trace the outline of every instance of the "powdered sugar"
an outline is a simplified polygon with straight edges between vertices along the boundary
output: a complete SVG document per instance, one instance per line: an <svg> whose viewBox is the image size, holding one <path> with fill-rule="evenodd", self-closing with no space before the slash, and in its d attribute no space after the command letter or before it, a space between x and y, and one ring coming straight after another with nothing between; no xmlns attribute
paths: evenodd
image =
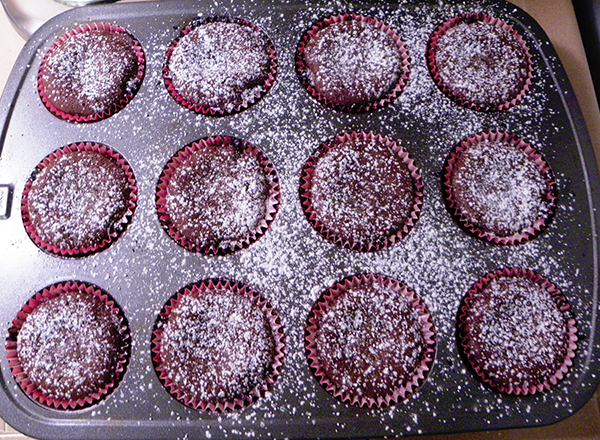
<svg viewBox="0 0 600 440"><path fill-rule="evenodd" d="M480 292L475 293L469 297L466 313L464 336L470 340L467 344L472 360L491 381L507 390L527 390L547 381L560 370L566 356L568 344L567 320L570 316L565 312L561 312L555 300L547 289L526 278L514 277L501 277L492 279Z"/></svg>
<svg viewBox="0 0 600 440"><path fill-rule="evenodd" d="M201 24L181 37L173 49L168 61L168 76L173 82L175 93L193 106L217 112L230 112L244 104L253 102L255 97L265 91L265 85L272 68L270 55L268 51L268 40L262 32L248 25L234 22L216 21Z"/></svg>
<svg viewBox="0 0 600 440"><path fill-rule="evenodd" d="M181 297L163 325L159 350L161 357L160 370L164 372L166 380L172 383L178 394L182 393L185 401L210 403L232 401L248 395L255 388L264 382L268 369L274 361L275 343L270 326L264 314L249 297L222 288L209 290L198 294L188 294Z"/></svg>
<svg viewBox="0 0 600 440"><path fill-rule="evenodd" d="M122 166L114 162L99 152L83 151L64 152L34 173L27 199L27 211L33 232L44 242L61 249L77 249L96 246L109 239L111 233L126 221L131 190L127 176Z"/></svg>
<svg viewBox="0 0 600 440"><path fill-rule="evenodd" d="M478 20L472 22L460 21L440 35L434 50L434 65L442 84L454 95L471 103L492 108L511 101L522 91L526 83L529 65L526 50L516 36L500 25Z"/></svg>
<svg viewBox="0 0 600 440"><path fill-rule="evenodd" d="M523 232L530 228L539 220L547 217L551 203L547 195L548 189L545 175L531 155L514 144L504 140L492 140L487 139L470 142L459 154L447 185L457 210L465 221L472 224L490 236L506 237Z"/></svg>

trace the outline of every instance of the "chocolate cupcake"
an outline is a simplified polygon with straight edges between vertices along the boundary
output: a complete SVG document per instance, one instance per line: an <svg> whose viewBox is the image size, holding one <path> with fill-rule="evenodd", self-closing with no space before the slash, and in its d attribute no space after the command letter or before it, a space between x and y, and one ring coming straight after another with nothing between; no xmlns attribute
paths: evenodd
<svg viewBox="0 0 600 440"><path fill-rule="evenodd" d="M345 278L332 286L315 302L307 320L305 335L305 350L310 369L324 389L341 402L360 407L378 408L397 404L411 395L423 384L433 364L436 347L434 326L430 314L422 300L407 286L394 279L381 275L364 274Z"/></svg>
<svg viewBox="0 0 600 440"><path fill-rule="evenodd" d="M163 72L166 87L176 101L195 112L212 115L223 115L242 111L260 99L271 87L275 80L277 65L277 56L274 46L268 37L257 27L244 20L225 17L213 17L189 25L182 31L181 36L172 43L167 52L167 59Z"/></svg>
<svg viewBox="0 0 600 440"><path fill-rule="evenodd" d="M67 257L82 257L105 249L119 237L130 222L137 204L137 188L135 178L129 165L121 155L105 145L94 143L74 143L56 150L40 162L25 185L21 203L22 218L26 231L37 246L51 254Z"/></svg>
<svg viewBox="0 0 600 440"><path fill-rule="evenodd" d="M315 24L303 36L296 51L296 68L300 80L310 94L324 104L337 110L352 112L365 112L377 109L388 104L402 92L406 85L410 69L410 62L406 46L396 32L384 23L372 17L354 14L343 14L330 17Z"/></svg>
<svg viewBox="0 0 600 440"><path fill-rule="evenodd" d="M539 233L546 225L555 207L555 185L550 168L543 158L531 145L511 134L500 132L488 132L474 135L462 141L453 151L448 158L444 180L444 187L449 209L463 227L475 235L489 241L502 244L512 244L524 242Z"/></svg>
<svg viewBox="0 0 600 440"><path fill-rule="evenodd" d="M269 302L257 292L242 284L224 280L209 279L187 286L171 298L161 312L156 322L152 342L153 361L159 378L170 394L185 405L207 412L221 412L241 409L263 397L276 381L280 374L285 353L285 338L279 317Z"/></svg>
<svg viewBox="0 0 600 440"><path fill-rule="evenodd" d="M124 374L130 351L130 334L123 312L110 296L94 285L74 281L55 284L40 291L26 303L13 321L6 343L6 351L10 369L18 385L30 398L43 405L56 409L71 410L80 409L97 403L108 395L117 385Z"/></svg>
<svg viewBox="0 0 600 440"><path fill-rule="evenodd" d="M377 250L393 245L400 240L412 229L418 218L422 207L423 187L420 172L406 151L394 142L384 137L370 133L360 132L344 134L322 144L309 159L302 170L300 186L300 197L303 210L312 227L329 241L341 247L364 252Z"/></svg>
<svg viewBox="0 0 600 440"><path fill-rule="evenodd" d="M280 194L278 176L272 164L262 152L247 142L230 137L217 136L198 140L180 150L165 167L157 184L156 205L160 221L167 232L177 243L191 251L214 255L228 254L246 248L263 236L270 227L278 210Z"/></svg>
<svg viewBox="0 0 600 440"><path fill-rule="evenodd" d="M532 271L518 268L506 268L490 273L478 280L466 294L458 322L460 342L467 358L477 375L490 387L504 393L520 395L533 394L551 389L568 373L577 348L576 323L570 312L570 304L553 283Z"/></svg>
<svg viewBox="0 0 600 440"><path fill-rule="evenodd" d="M431 75L438 86L445 94L458 103L475 110L505 110L519 103L529 91L533 75L532 59L527 44L515 29L500 19L481 13L470 13L456 16L442 24L431 36L428 47L428 62Z"/></svg>
<svg viewBox="0 0 600 440"><path fill-rule="evenodd" d="M143 78L145 65L145 57L139 42L126 30L116 25L105 23L93 23L81 26L69 32L57 40L46 54L40 66L38 78L38 90L44 105L57 117L73 122L92 122L108 117L119 111L135 96Z"/></svg>

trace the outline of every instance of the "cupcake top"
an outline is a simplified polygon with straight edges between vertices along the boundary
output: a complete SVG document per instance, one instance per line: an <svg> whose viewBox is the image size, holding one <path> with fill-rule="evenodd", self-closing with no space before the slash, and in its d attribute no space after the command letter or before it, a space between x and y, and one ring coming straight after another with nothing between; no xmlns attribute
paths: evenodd
<svg viewBox="0 0 600 440"><path fill-rule="evenodd" d="M66 34L55 43L47 53L40 66L38 83L39 93L46 107L57 116L70 121L89 122L102 119L113 114L125 106L134 96L140 86L144 71L145 59L141 47L135 38L124 29L107 23L95 23L80 27Z"/></svg>
<svg viewBox="0 0 600 440"><path fill-rule="evenodd" d="M387 104L404 89L409 73L409 59L405 45L396 32L382 22L371 17L352 14L345 14L331 17L318 23L306 32L299 44L296 57L297 71L301 81L311 94L324 104L339 110L356 112L373 110Z"/></svg>
<svg viewBox="0 0 600 440"><path fill-rule="evenodd" d="M78 409L96 402L113 389L123 373L129 350L129 331L122 313L112 300L97 287L83 283L69 282L50 286L33 297L22 309L9 332L7 343L7 353L12 370L19 385L27 394L38 402L57 409Z"/></svg>
<svg viewBox="0 0 600 440"><path fill-rule="evenodd" d="M22 217L27 232L35 243L45 251L61 256L80 257L104 249L122 233L131 219L137 203L137 189L134 176L128 164L117 152L101 144L87 143L80 143L66 146L48 155L36 168L26 184L22 200Z"/></svg>
<svg viewBox="0 0 600 440"><path fill-rule="evenodd" d="M158 318L154 332L153 345L154 360L159 377L170 393L183 403L197 409L210 412L218 412L243 408L263 396L275 381L281 367L284 354L284 338L279 319L272 307L261 295L238 283L216 280L207 280L184 288L168 302Z"/></svg>
<svg viewBox="0 0 600 440"><path fill-rule="evenodd" d="M549 166L532 146L513 135L499 132L477 134L466 139L454 149L448 160L444 185L450 208L466 228L476 235L497 243L510 244L524 241L535 235L544 227L555 205L554 183Z"/></svg>
<svg viewBox="0 0 600 440"><path fill-rule="evenodd" d="M577 341L575 321L571 316L568 302L554 284L531 271L520 269L502 269L482 277L467 293L459 320L460 335L463 347L470 362L478 374L489 386L509 394L531 394L550 389L564 376L572 362Z"/></svg>
<svg viewBox="0 0 600 440"><path fill-rule="evenodd" d="M422 183L419 171L402 147L382 136L362 132L341 135L321 145L306 163L302 172L300 191L302 206L311 225L328 240L342 247L360 251L375 251L394 244L406 235L417 220L422 204Z"/></svg>
<svg viewBox="0 0 600 440"><path fill-rule="evenodd" d="M423 382L432 365L435 349L435 339L432 321L426 306L411 289L396 280L380 275L363 274L340 281L327 290L314 305L307 322L305 346L310 367L322 386L338 400L352 405L364 407L381 407L395 404L410 396Z"/></svg>
<svg viewBox="0 0 600 440"><path fill-rule="evenodd" d="M166 86L173 97L184 106L199 113L218 115L228 114L245 109L264 95L274 82L277 63L277 57L274 46L266 35L258 28L243 20L220 17L209 19L186 27L179 38L173 42L167 53L167 62L163 70Z"/></svg>
<svg viewBox="0 0 600 440"><path fill-rule="evenodd" d="M483 14L465 14L452 18L438 28L430 39L428 57L430 70L435 81L442 90L460 104L478 110L504 110L520 102L529 89L533 70L531 56L524 40L511 26L496 18Z"/></svg>
<svg viewBox="0 0 600 440"><path fill-rule="evenodd" d="M215 137L200 140L185 147L174 156L164 169L157 188L157 208L161 222L171 237L181 245L193 251L221 255L245 248L260 238L271 225L279 206L279 186L277 174L266 156L255 147L243 141L229 137Z"/></svg>

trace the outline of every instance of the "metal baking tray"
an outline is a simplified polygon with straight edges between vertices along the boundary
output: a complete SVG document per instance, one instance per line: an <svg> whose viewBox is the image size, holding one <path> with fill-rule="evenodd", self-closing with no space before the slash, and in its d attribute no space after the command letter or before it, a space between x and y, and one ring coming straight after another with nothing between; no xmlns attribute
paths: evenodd
<svg viewBox="0 0 600 440"><path fill-rule="evenodd" d="M4 336L18 310L37 290L64 279L92 282L109 292L122 307L130 325L133 342L131 361L118 388L99 404L83 410L66 412L43 408L24 395L13 380L5 358L4 344L0 344L0 416L17 429L33 437L63 439L236 438L367 438L533 426L554 423L574 413L592 396L600 380L600 336L598 332L598 215L600 183L594 154L579 107L563 68L545 33L531 17L506 2L400 2L384 0L281 2L226 0L185 0L103 5L74 9L49 21L27 42L14 67L0 102L0 186L4 205L11 205L5 219L0 219L0 320ZM161 385L153 369L149 341L156 316L168 298L182 287L211 276L242 281L262 293L278 311L286 330L288 353L283 371L271 394L239 412L217 415L203 414L179 404ZM363 272L381 273L404 281L421 296L431 311L436 325L438 346L435 363L427 381L411 399L392 408L373 410L349 407L337 402L319 386L308 369L303 350L304 323L311 306L321 292L342 277ZM505 266L522 266L539 272L558 285L570 302L579 327L579 349L568 377L547 393L526 397L504 396L481 385L463 360L456 344L456 317L462 296L481 275ZM423 172L424 208L417 225L403 241L390 249L364 254L340 249L320 237L305 220L299 202L298 187L301 167L320 143L340 133L363 130L384 134L405 147ZM162 168L176 151L193 140L212 135L232 135L262 148L277 168L282 188L282 205L270 231L248 249L229 256L213 257L189 253L166 235L155 212L155 187ZM99 141L119 151L131 164L139 185L139 204L129 229L107 250L82 259L55 258L39 250L28 237L21 221L20 200L25 182L38 162L53 150L76 141ZM554 171L558 189L558 209L546 231L524 245L497 246L472 237L459 228L444 206L441 185L442 164L452 147L467 136L483 130L507 130L527 140L542 152ZM296 77L293 58L300 36L314 21L346 10L374 15L398 30L408 46L412 66L407 88L392 105L373 113L347 114L326 108L309 96ZM270 37L278 50L279 66L275 85L259 103L238 114L222 117L199 116L176 103L166 91L161 74L166 48L194 18L218 15L241 17L261 27ZM42 104L35 85L40 60L56 38L77 25L94 21L114 22L128 29L140 40L147 58L147 72L137 96L118 114L96 123L74 124L55 118ZM513 24L530 46L536 69L532 90L521 104L504 112L479 113L454 104L436 88L426 68L425 53L428 36L442 22L457 12L484 11Z"/></svg>

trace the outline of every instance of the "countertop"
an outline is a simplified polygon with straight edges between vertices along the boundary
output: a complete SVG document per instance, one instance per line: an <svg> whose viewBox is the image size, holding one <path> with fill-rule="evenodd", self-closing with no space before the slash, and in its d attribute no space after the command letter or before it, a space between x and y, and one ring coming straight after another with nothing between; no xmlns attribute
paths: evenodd
<svg viewBox="0 0 600 440"><path fill-rule="evenodd" d="M557 52L566 70L582 110L597 158L600 158L600 113L577 22L572 3L568 0L509 0L533 16L547 33ZM591 400L578 412L562 422L552 426L480 433L472 433L419 437L423 439L445 440L482 439L600 439L600 393L598 390ZM13 65L25 42L12 27L4 10L0 9L0 90L3 90ZM0 420L0 440L26 439L27 437L19 433Z"/></svg>

